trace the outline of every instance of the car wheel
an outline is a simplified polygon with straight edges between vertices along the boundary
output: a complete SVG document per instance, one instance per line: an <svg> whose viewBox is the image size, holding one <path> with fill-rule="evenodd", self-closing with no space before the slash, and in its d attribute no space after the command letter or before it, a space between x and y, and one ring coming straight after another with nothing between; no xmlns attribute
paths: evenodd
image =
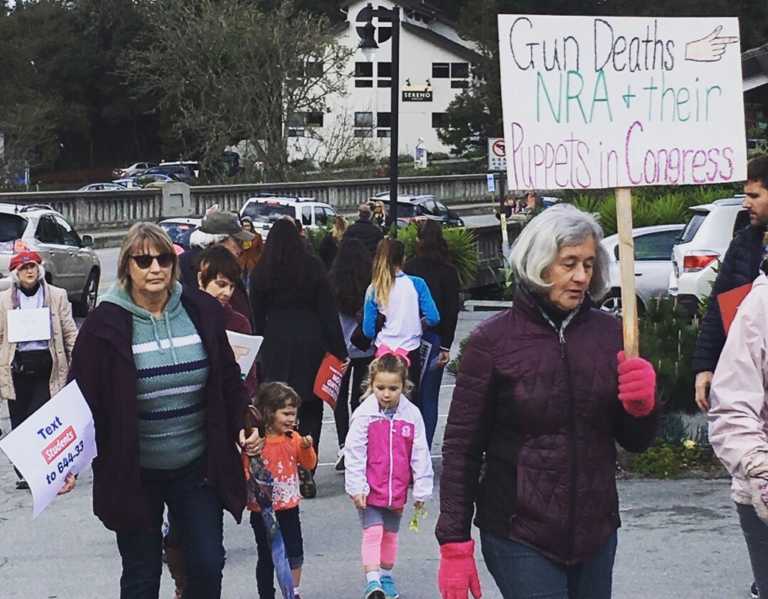
<svg viewBox="0 0 768 599"><path fill-rule="evenodd" d="M622 312L621 290L613 290L605 296L598 304L598 308L601 310L617 316L621 316ZM644 312L644 307L639 297L636 301L638 316L642 316Z"/></svg>
<svg viewBox="0 0 768 599"><path fill-rule="evenodd" d="M74 306L75 312L77 316L86 317L96 306L98 296L99 280L99 275L98 271L94 269L90 273L85 285L80 299Z"/></svg>

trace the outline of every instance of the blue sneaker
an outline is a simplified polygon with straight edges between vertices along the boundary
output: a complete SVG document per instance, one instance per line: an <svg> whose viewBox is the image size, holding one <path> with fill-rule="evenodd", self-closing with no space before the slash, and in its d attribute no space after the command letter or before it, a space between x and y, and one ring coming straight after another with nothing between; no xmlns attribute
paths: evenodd
<svg viewBox="0 0 768 599"><path fill-rule="evenodd" d="M386 599L381 583L378 581L372 581L368 583L364 592L363 599Z"/></svg>
<svg viewBox="0 0 768 599"><path fill-rule="evenodd" d="M388 575L381 576L381 586L384 592L386 599L399 599L399 594L397 591L394 581L392 577Z"/></svg>

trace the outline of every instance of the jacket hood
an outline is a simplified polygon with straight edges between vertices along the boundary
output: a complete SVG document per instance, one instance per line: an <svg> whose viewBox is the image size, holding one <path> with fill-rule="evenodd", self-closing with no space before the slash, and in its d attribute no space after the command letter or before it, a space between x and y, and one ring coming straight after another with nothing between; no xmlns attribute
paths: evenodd
<svg viewBox="0 0 768 599"><path fill-rule="evenodd" d="M149 321L154 318L150 312L134 303L129 291L119 283L115 283L106 293L102 298L101 302L106 302L114 304L128 311L135 317ZM181 304L182 286L178 281L173 285L170 298L164 310L165 313L172 315L180 308Z"/></svg>

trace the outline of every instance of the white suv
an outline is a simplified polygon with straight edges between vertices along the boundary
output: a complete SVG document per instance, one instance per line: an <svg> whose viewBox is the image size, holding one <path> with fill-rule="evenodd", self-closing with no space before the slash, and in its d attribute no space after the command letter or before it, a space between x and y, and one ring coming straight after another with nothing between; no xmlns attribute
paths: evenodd
<svg viewBox="0 0 768 599"><path fill-rule="evenodd" d="M333 221L337 213L335 209L327 203L319 202L313 198L276 196L270 196L250 197L240 210L241 218L246 216L252 219L255 229L265 237L274 222L283 216L289 216L301 222L303 227L314 229L320 227L329 227L333 225Z"/></svg>
<svg viewBox="0 0 768 599"><path fill-rule="evenodd" d="M692 314L696 311L700 300L710 296L720 261L724 256L733 237L749 224L749 213L742 205L744 195L738 195L731 198L717 200L710 204L691 207L692 217L681 236L680 242L674 246L672 254L673 270L670 276L669 289L670 295L677 296L678 302Z"/></svg>

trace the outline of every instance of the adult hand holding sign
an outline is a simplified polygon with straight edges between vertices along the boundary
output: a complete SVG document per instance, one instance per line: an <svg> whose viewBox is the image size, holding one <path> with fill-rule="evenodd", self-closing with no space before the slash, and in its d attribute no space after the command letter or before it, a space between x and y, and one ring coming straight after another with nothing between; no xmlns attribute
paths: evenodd
<svg viewBox="0 0 768 599"><path fill-rule="evenodd" d="M727 49L727 46L738 42L739 38L735 36L719 36L724 26L720 25L707 35L699 39L687 43L685 55L686 60L697 62L716 62L720 60Z"/></svg>

